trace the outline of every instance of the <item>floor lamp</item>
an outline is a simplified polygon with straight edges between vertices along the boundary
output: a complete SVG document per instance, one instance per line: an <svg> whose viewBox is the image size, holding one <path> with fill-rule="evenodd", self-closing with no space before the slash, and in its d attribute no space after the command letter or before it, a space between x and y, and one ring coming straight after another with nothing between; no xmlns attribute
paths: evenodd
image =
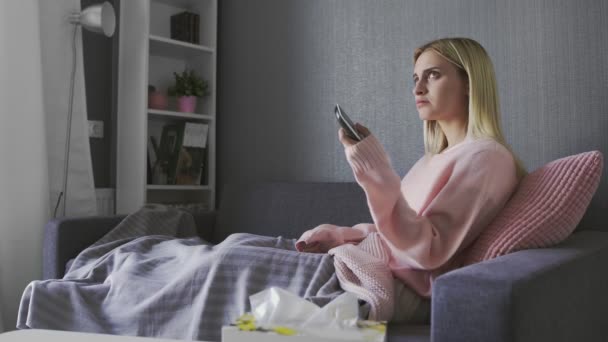
<svg viewBox="0 0 608 342"><path fill-rule="evenodd" d="M72 51L73 60L72 67L68 114L64 155L64 169L62 189L58 197L55 207L53 217L56 217L58 207L63 198L62 209L63 216L66 216L67 190L67 182L69 167L69 155L71 139L72 116L73 108L74 84L77 60L76 55L76 37L78 25L92 32L104 34L106 37L110 37L114 34L116 21L115 12L113 6L107 1L102 4L98 4L87 7L82 12L75 12L70 14L69 19L70 23L74 24Z"/></svg>

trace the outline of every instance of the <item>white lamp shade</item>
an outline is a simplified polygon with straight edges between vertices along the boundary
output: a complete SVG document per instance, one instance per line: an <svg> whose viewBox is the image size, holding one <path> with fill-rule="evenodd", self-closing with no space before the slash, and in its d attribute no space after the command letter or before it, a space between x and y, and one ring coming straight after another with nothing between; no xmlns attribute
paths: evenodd
<svg viewBox="0 0 608 342"><path fill-rule="evenodd" d="M106 1L102 4L93 5L86 8L81 13L74 13L71 18L71 22L82 25L87 30L98 33L102 33L108 37L110 37L114 34L116 21L114 9L110 3Z"/></svg>

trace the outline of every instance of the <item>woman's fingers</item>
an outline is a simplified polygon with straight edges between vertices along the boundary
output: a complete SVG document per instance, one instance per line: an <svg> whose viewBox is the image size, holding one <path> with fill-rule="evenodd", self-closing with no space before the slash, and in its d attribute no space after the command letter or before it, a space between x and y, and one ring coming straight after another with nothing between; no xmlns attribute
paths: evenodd
<svg viewBox="0 0 608 342"><path fill-rule="evenodd" d="M356 123L355 126L358 132L362 133L364 137L371 135L371 131L366 127L360 124L361 123Z"/></svg>
<svg viewBox="0 0 608 342"><path fill-rule="evenodd" d="M310 243L306 243L299 249L297 249L301 252L310 253L322 253L321 246L319 243L320 242L314 242Z"/></svg>
<svg viewBox="0 0 608 342"><path fill-rule="evenodd" d="M343 147L349 147L355 144L356 144L356 142L347 136L345 131L344 128L340 128L339 131L339 138L340 142L345 146Z"/></svg>

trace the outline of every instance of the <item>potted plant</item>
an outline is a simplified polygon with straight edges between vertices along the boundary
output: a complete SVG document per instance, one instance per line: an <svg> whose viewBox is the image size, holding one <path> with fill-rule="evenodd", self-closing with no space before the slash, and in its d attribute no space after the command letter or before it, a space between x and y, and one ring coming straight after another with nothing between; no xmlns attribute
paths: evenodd
<svg viewBox="0 0 608 342"><path fill-rule="evenodd" d="M208 82L204 80L193 72L194 70L185 69L184 71L180 73L174 72L175 80L175 85L169 88L169 95L177 97L179 111L191 113L195 111L197 98L207 97L210 93L208 89Z"/></svg>

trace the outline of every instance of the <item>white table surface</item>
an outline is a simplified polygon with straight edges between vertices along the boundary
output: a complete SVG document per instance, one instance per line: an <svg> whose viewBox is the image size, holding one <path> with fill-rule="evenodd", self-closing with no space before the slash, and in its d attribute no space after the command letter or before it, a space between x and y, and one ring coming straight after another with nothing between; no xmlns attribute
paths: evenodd
<svg viewBox="0 0 608 342"><path fill-rule="evenodd" d="M19 330L7 332L0 334L0 342L28 342L32 341L49 342L55 341L68 342L174 342L177 340L169 339L149 338L129 336L123 336L74 332L50 330L34 329L28 329L26 330Z"/></svg>

